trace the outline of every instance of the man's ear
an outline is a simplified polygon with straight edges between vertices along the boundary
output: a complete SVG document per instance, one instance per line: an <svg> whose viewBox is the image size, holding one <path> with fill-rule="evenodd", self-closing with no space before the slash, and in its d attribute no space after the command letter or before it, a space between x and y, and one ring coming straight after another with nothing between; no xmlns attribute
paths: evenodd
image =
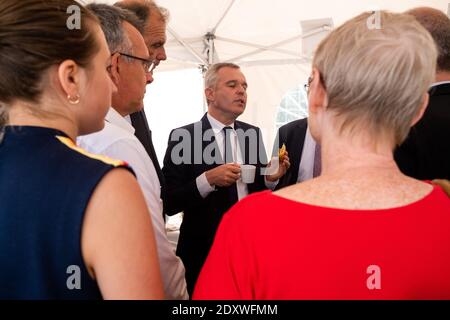
<svg viewBox="0 0 450 320"><path fill-rule="evenodd" d="M317 68L313 67L312 74L312 80L309 87L308 99L309 101L309 110L314 113L318 111L319 109L328 107L328 96L326 90L322 81L320 73Z"/></svg>
<svg viewBox="0 0 450 320"><path fill-rule="evenodd" d="M209 88L205 88L205 96L208 102L209 101L214 101L215 97L215 92L213 88L207 87Z"/></svg>
<svg viewBox="0 0 450 320"><path fill-rule="evenodd" d="M73 97L74 98L78 96L79 98L80 72L80 68L75 61L71 60L65 60L58 66L57 73L59 82L65 94L69 100Z"/></svg>
<svg viewBox="0 0 450 320"><path fill-rule="evenodd" d="M429 103L429 94L427 93L425 93L423 100L423 102L420 108L415 116L412 121L411 126L414 126L422 117Z"/></svg>
<svg viewBox="0 0 450 320"><path fill-rule="evenodd" d="M119 84L120 80L120 58L119 60L120 54L118 53L114 53L111 57L111 63L110 76L113 82L116 86L116 88Z"/></svg>

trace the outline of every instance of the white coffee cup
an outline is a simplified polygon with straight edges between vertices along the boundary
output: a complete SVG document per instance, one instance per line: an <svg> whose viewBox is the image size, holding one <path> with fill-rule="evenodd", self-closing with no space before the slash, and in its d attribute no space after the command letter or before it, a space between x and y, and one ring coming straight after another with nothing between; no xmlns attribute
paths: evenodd
<svg viewBox="0 0 450 320"><path fill-rule="evenodd" d="M242 182L247 184L254 183L255 178L256 166L252 165L244 165L244 164L240 166L241 172L241 180Z"/></svg>

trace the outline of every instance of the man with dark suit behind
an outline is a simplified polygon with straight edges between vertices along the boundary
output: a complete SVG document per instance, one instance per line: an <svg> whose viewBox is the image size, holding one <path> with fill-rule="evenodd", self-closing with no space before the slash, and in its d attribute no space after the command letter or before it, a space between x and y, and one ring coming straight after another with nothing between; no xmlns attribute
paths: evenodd
<svg viewBox="0 0 450 320"><path fill-rule="evenodd" d="M431 87L429 91L430 101L422 119L412 128L408 137L402 145L398 147L395 153L395 159L399 167L403 173L412 177L423 180L442 179L450 180L450 61L450 19L442 12L438 10L430 8L417 8L407 12L415 17L431 34L438 48L439 54L437 64L436 82Z"/></svg>
<svg viewBox="0 0 450 320"><path fill-rule="evenodd" d="M280 147L281 149L284 144L289 155L290 164L284 176L281 177L276 183L275 190L276 190L308 180L320 175L321 169L321 162L320 147L312 137L308 127L308 118L295 120L286 124L279 128L274 145L273 156L277 155Z"/></svg>
<svg viewBox="0 0 450 320"><path fill-rule="evenodd" d="M181 257L185 266L188 292L192 294L196 280L211 247L216 230L224 213L235 203L246 195L266 188L263 174L266 155L259 128L236 120L245 110L247 99L247 82L239 67L230 63L220 63L210 67L205 76L205 94L208 104L208 111L200 121L174 130L170 133L168 145L164 160L163 172L166 180L166 196L164 200L165 213L169 215L184 212L176 254ZM256 166L256 173L254 183L245 184L240 180L241 164L251 164Z"/></svg>
<svg viewBox="0 0 450 320"><path fill-rule="evenodd" d="M154 63L155 69L161 61L165 61L167 57L164 46L166 42L166 29L169 16L168 10L158 5L152 0L123 0L115 3L114 5L131 11L144 23L144 29L142 34L150 56ZM129 115L132 126L135 128L135 135L143 145L155 168L161 189L161 198L164 197L165 182L155 150L152 139L152 132L148 124L146 115L143 109Z"/></svg>

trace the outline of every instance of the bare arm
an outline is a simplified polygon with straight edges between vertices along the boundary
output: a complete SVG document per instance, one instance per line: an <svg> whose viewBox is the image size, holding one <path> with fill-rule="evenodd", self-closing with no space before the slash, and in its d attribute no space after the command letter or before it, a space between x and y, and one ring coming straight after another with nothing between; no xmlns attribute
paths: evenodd
<svg viewBox="0 0 450 320"><path fill-rule="evenodd" d="M123 169L116 169L109 172L100 182L89 202L84 221L81 241L83 257L90 273L96 279L104 299L163 299L164 295L151 219L144 198L136 180L129 172Z"/></svg>

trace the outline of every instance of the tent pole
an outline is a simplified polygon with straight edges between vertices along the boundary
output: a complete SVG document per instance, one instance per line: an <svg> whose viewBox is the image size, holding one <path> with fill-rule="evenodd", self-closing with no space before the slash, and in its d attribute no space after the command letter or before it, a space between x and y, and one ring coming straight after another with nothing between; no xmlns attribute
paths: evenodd
<svg viewBox="0 0 450 320"><path fill-rule="evenodd" d="M191 53L199 62L199 63L204 64L206 65L207 63L191 46L183 41L170 27L167 27L167 29L172 36L184 47L185 47L187 51Z"/></svg>
<svg viewBox="0 0 450 320"><path fill-rule="evenodd" d="M277 47L294 41L300 38L303 38L308 37L321 32L331 30L331 27L325 25L309 32L299 35L296 36L285 40L256 50L250 52L228 60L229 61L238 61L249 56L251 56L265 51L269 51Z"/></svg>
<svg viewBox="0 0 450 320"><path fill-rule="evenodd" d="M207 50L208 60L208 65L211 65L215 63L214 59L215 51L215 45L214 41L215 39L215 35L211 33L207 33L205 36L205 38L207 45L206 52Z"/></svg>
<svg viewBox="0 0 450 320"><path fill-rule="evenodd" d="M271 50L271 49L287 43L289 43L298 39L302 38L302 35L298 35L296 36L283 41L267 46L265 46L261 48L250 52L246 54L241 55L228 60L229 61L238 61L249 56L251 56L262 52Z"/></svg>
<svg viewBox="0 0 450 320"><path fill-rule="evenodd" d="M216 25L210 32L211 33L214 35L215 35L217 29L227 15L230 10L231 9L235 2L235 0L231 0L231 1L228 7L225 11L221 18L219 20Z"/></svg>
<svg viewBox="0 0 450 320"><path fill-rule="evenodd" d="M290 64L296 65L304 63L310 63L311 61L310 59L304 58L301 58L297 59L281 59L263 60L249 61L245 61L239 62L239 65L243 67L245 66L247 67L269 65L292 65Z"/></svg>
<svg viewBox="0 0 450 320"><path fill-rule="evenodd" d="M188 44L194 43L196 42L200 42L204 40L204 38L203 36L201 37L183 38L183 42L184 42ZM174 39L172 39L167 41L165 47L170 47L171 45L175 45L179 43L178 40Z"/></svg>
<svg viewBox="0 0 450 320"><path fill-rule="evenodd" d="M253 43L246 42L233 39L225 38L217 36L216 39L222 41L241 45L260 49L264 49L266 48L265 46ZM277 52L289 55L296 57L298 57L298 53L293 51L282 49L276 48L272 48L271 51Z"/></svg>

